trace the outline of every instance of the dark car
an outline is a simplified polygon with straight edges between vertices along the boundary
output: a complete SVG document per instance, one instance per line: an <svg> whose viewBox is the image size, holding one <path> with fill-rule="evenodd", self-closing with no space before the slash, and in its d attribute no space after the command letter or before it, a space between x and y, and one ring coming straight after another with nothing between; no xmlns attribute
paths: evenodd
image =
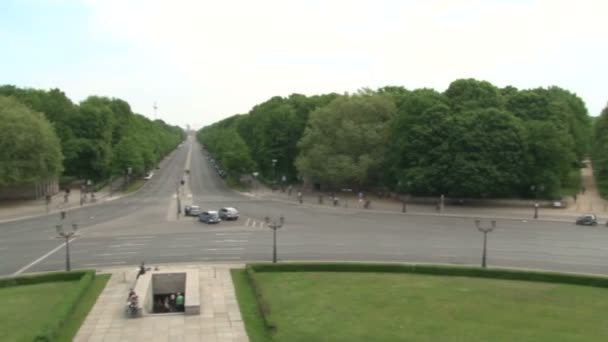
<svg viewBox="0 0 608 342"><path fill-rule="evenodd" d="M204 223L211 224L222 222L221 221L218 211L203 211L199 216L199 220Z"/></svg>
<svg viewBox="0 0 608 342"><path fill-rule="evenodd" d="M199 206L195 205L186 205L184 211L186 216L197 216L201 213L200 208Z"/></svg>
<svg viewBox="0 0 608 342"><path fill-rule="evenodd" d="M597 218L595 214L584 214L586 215L579 216L576 220L576 224L579 225L588 225L593 226L597 225Z"/></svg>

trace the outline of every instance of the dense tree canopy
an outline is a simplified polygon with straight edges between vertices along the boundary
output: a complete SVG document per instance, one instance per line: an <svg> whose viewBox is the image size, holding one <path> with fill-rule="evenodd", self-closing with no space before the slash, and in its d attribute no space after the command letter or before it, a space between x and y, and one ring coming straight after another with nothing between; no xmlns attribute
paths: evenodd
<svg viewBox="0 0 608 342"><path fill-rule="evenodd" d="M387 97L371 92L362 92L351 96L347 95L338 97L324 107L318 109L310 115L309 124L299 144L301 153L296 162L296 166L302 175L314 182L323 183L332 187L354 186L359 188L363 185L369 185L369 181L376 179L380 172L380 168L384 160L389 120L395 115L396 109L394 103Z"/></svg>
<svg viewBox="0 0 608 342"><path fill-rule="evenodd" d="M351 96L331 94L311 97L293 95L287 98L275 97L253 108L248 114L235 116L203 129L200 133L211 146L211 139L221 139L214 131L233 127L249 148L256 168L268 179L275 179L271 160L277 159L276 173L288 175L290 182L298 177L330 187L361 187L410 192L421 195L444 195L462 197L530 197L559 198L568 189L577 188L576 170L589 151L591 122L583 101L573 93L558 87L519 90L510 86L499 88L488 82L471 79L455 80L444 93L429 89L410 90L397 86L387 86L374 91L367 90ZM598 122L596 137L603 126Z"/></svg>
<svg viewBox="0 0 608 342"><path fill-rule="evenodd" d="M59 175L62 170L62 154L59 140L53 128L44 115L33 111L13 98L0 96L0 186L16 184L27 184L50 179Z"/></svg>
<svg viewBox="0 0 608 342"><path fill-rule="evenodd" d="M12 86L0 86L0 95L7 95L13 97L34 111L42 113L52 123L61 143L61 149L65 157L63 161L64 175L76 178L103 181L114 175L124 174L129 167L136 174L141 174L152 167L165 155L173 149L183 140L184 132L178 127L170 126L160 120L153 121L132 112L128 103L123 100L97 96L91 96L76 106L59 89L53 89L49 91L33 89L23 89Z"/></svg>
<svg viewBox="0 0 608 342"><path fill-rule="evenodd" d="M592 154L592 158L595 176L601 193L604 197L608 196L608 105L602 111L600 116L596 120L594 126L594 141Z"/></svg>

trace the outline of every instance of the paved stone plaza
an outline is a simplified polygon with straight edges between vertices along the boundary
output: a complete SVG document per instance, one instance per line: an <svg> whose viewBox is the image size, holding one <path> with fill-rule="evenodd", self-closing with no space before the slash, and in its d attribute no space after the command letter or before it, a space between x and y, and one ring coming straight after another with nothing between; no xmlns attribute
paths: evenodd
<svg viewBox="0 0 608 342"><path fill-rule="evenodd" d="M127 296L130 288L135 280L137 270L133 267L102 270L102 273L111 273L112 277L74 339L81 342L104 341L144 341L148 342L159 341L171 341L242 342L248 341L235 294L230 273L230 268L241 268L245 265L227 264L200 264L198 265L158 266L160 270L169 271L173 269L180 270L191 268L198 268L199 276L201 308L200 315L191 315L187 316L182 313L174 313L145 315L139 318L128 318L125 313Z"/></svg>

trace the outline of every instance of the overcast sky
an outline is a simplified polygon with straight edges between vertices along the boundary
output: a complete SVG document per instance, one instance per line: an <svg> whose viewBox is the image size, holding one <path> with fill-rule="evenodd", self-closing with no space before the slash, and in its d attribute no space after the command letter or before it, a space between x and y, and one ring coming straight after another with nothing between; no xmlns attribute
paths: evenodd
<svg viewBox="0 0 608 342"><path fill-rule="evenodd" d="M427 87L442 91L456 78L473 78L486 80L498 86L512 85L518 88L559 86L576 93L584 100L591 116L598 115L608 101L608 26L606 20L608 1L596 0L429 0L425 1L281 0L206 1L201 0L2 0L0 4L0 83L35 88L60 88L76 103L91 95L115 97L128 101L135 112L154 118L153 102L158 104L158 117L173 124L201 127L237 113L246 113L253 106L277 95L286 96L292 93L311 95L332 92L352 92L364 87L375 88L387 85L400 85L410 89Z"/></svg>

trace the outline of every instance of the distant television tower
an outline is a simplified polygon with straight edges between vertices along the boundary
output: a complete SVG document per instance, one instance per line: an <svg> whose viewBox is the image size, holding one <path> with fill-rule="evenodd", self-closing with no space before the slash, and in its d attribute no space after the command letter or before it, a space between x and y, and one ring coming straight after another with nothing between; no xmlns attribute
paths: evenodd
<svg viewBox="0 0 608 342"><path fill-rule="evenodd" d="M156 121L157 117L157 105L155 100L153 108L154 110L154 118Z"/></svg>

